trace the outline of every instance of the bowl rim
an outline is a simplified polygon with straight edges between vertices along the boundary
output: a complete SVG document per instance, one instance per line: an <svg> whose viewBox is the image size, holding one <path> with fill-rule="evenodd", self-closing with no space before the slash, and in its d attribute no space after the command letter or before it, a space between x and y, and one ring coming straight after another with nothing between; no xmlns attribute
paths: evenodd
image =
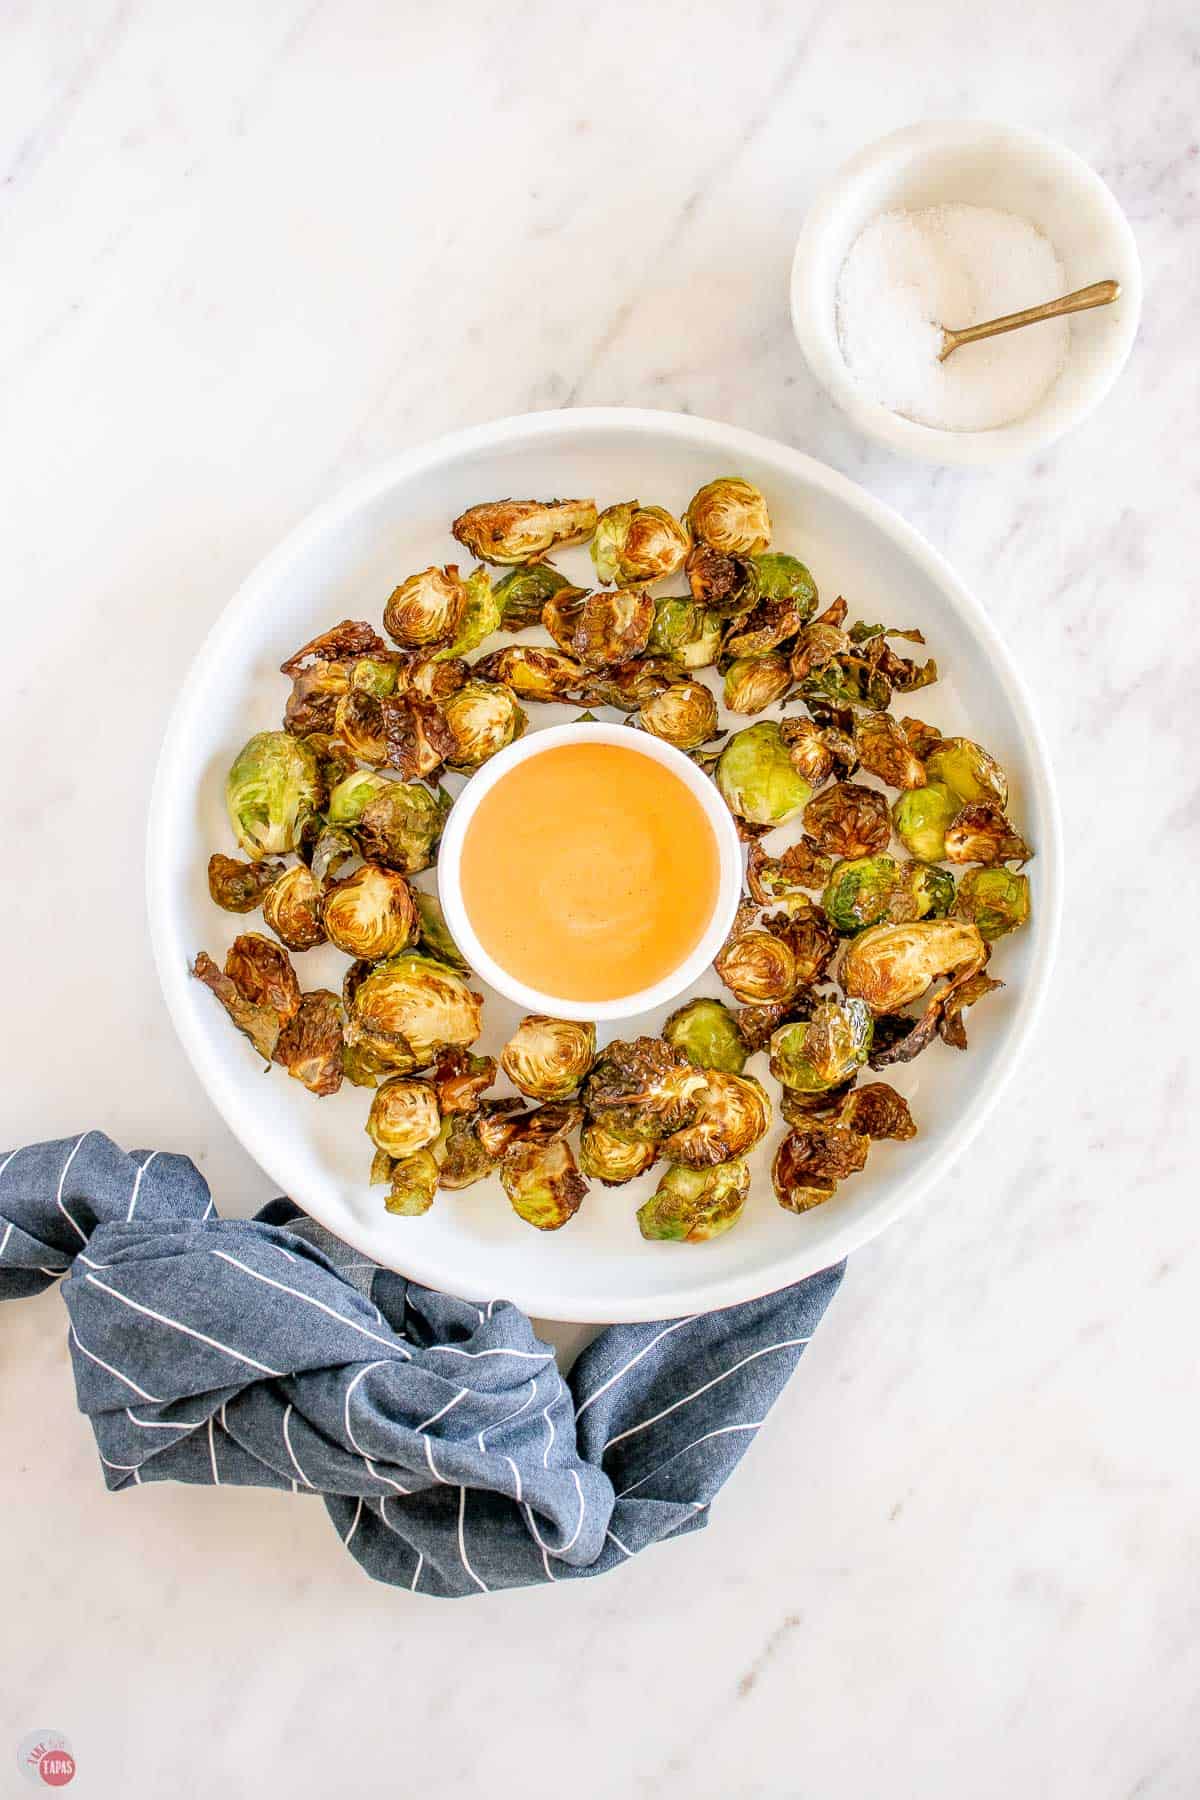
<svg viewBox="0 0 1200 1800"><path fill-rule="evenodd" d="M1037 130L984 120L949 119L929 121L901 128L864 147L838 169L821 190L805 216L793 256L790 289L790 308L794 333L814 377L864 435L904 455L949 466L996 467L1043 450L1085 419L1109 393L1130 356L1139 326L1143 288L1140 257L1129 221L1104 179L1073 150ZM1112 239L1112 265L1102 272L1121 281L1118 334L1109 357L1069 399L1052 389L1043 405L1021 419L982 431L945 431L902 417L872 398L853 380L833 336L824 325L826 288L819 288L814 245L822 240L853 190L893 161L898 167L919 157L959 145L972 148L991 143L1014 152L1034 153L1089 199Z"/></svg>
<svg viewBox="0 0 1200 1800"><path fill-rule="evenodd" d="M474 971L492 987L532 1013L597 1023L639 1016L668 1003L700 977L712 962L731 929L741 895L744 858L734 822L716 787L683 752L649 733L632 731L627 726L598 721L547 726L528 732L494 756L472 775L455 799L440 841L436 870L438 892L450 931ZM718 852L718 885L712 916L700 939L676 969L652 985L623 998L590 1002L564 1000L539 990L510 975L485 949L471 924L461 889L461 856L468 828L483 799L516 767L547 751L583 742L606 744L642 755L670 769L699 802L712 829Z"/></svg>
<svg viewBox="0 0 1200 1800"><path fill-rule="evenodd" d="M170 880L170 843L184 827L176 796L183 783L191 790L190 720L211 677L238 655L243 615L258 610L286 570L325 535L398 484L459 458L565 433L582 438L611 434L678 439L711 455L752 457L777 468L782 476L822 490L868 520L920 569L976 634L1028 746L1031 778L1043 824L1038 848L1043 890L1034 955L990 1083L975 1094L958 1120L955 1140L933 1151L921 1169L896 1183L888 1198L865 1220L840 1222L821 1247L818 1259L802 1248L762 1271L705 1276L700 1261L694 1277L651 1297L632 1298L623 1291L596 1291L585 1304L573 1297L567 1306L509 1282L506 1297L537 1317L585 1323L637 1322L713 1311L771 1293L833 1265L883 1232L946 1176L999 1103L1042 1016L1060 933L1063 894L1061 814L1049 756L1028 689L991 618L935 548L892 508L831 467L777 440L711 419L641 408L599 407L511 415L427 440L356 479L302 520L250 573L215 619L185 676L162 741L149 807L144 874L152 951L170 1018L203 1089L247 1154L318 1221L377 1262L377 1249L353 1219L322 1217L329 1209L303 1198L304 1174L282 1133L258 1143L246 1081L234 1073L233 1060L212 1048L203 1029L179 905ZM398 1243L403 1275L433 1288L444 1286L444 1271L414 1236Z"/></svg>

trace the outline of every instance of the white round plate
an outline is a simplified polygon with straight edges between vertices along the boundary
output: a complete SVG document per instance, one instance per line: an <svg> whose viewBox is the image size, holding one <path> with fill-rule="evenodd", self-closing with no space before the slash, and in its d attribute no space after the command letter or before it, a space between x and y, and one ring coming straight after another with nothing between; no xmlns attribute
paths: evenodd
<svg viewBox="0 0 1200 1800"><path fill-rule="evenodd" d="M541 1317L592 1322L679 1316L756 1297L828 1266L883 1230L941 1180L999 1099L1034 1025L1052 962L1061 900L1061 833L1047 756L1026 691L987 615L920 535L849 480L795 450L723 424L649 410L593 409L528 415L491 423L411 451L318 510L252 574L216 622L185 683L164 740L151 807L147 851L148 904L155 956L169 1012L199 1077L234 1133L284 1191L333 1232L374 1259L428 1285L474 1298L506 1297ZM823 1206L796 1217L776 1205L768 1171L782 1129L778 1123L754 1158L753 1194L736 1229L704 1245L645 1243L633 1217L656 1177L611 1190L595 1182L578 1215L560 1231L543 1235L517 1219L495 1179L439 1196L424 1218L394 1218L366 1179L372 1150L363 1130L370 1094L349 1085L319 1101L278 1068L268 1073L188 966L201 947L221 961L233 935L260 922L221 913L207 896L206 863L212 850L235 851L223 807L224 772L250 733L279 724L288 686L277 665L307 638L347 616L379 623L386 595L407 574L433 563L468 561L449 533L450 520L472 503L506 496L593 495L600 506L635 495L679 513L702 482L735 471L761 486L769 501L777 547L797 553L811 568L825 603L844 593L855 617L923 630L943 679L912 697L911 709L944 730L981 740L1009 771L1014 821L1035 847L1032 924L997 946L991 969L1008 984L966 1016L971 1048L963 1054L940 1044L887 1077L908 1096L920 1133L912 1142L875 1144L867 1167ZM303 988L339 987L345 959L327 946L295 958ZM498 1051L519 1015L510 1002L488 994L481 1050ZM600 1039L657 1032L667 1009L605 1029ZM578 707L531 705L531 728L572 718ZM567 574L586 580L586 550L554 558ZM694 991L720 993L711 970ZM777 833L780 845L799 834L797 824Z"/></svg>

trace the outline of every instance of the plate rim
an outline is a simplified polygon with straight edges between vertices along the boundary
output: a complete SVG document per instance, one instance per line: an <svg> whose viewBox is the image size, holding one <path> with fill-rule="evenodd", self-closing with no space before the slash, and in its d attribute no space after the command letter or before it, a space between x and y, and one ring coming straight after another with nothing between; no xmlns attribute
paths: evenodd
<svg viewBox="0 0 1200 1800"><path fill-rule="evenodd" d="M744 453L777 465L862 514L923 569L965 619L1004 689L1029 749L1032 779L1045 825L1037 855L1043 876L1042 927L1007 1042L990 1083L976 1094L961 1118L953 1141L935 1152L919 1174L897 1184L895 1197L868 1220L843 1223L814 1263L802 1250L755 1274L698 1279L652 1302L619 1294L598 1294L584 1306L547 1304L547 1297L512 1289L504 1296L539 1318L587 1324L641 1322L713 1311L770 1294L831 1266L878 1236L916 1206L961 1158L1003 1096L1043 1015L1058 947L1063 907L1063 850L1061 813L1052 763L1030 690L991 616L936 548L898 512L840 471L779 440L709 418L640 407L567 408L505 416L422 441L357 478L303 517L247 575L217 615L190 663L163 733L151 791L146 827L145 892L152 952L166 1009L193 1071L224 1123L255 1163L312 1217L375 1261L379 1252L341 1218L333 1224L296 1191L283 1142L273 1139L265 1155L241 1126L238 1085L210 1052L190 1003L191 975L176 968L170 933L172 901L164 852L187 743L185 724L198 695L241 621L282 571L316 541L390 488L447 460L565 431L583 437L618 429L646 436L665 436L734 456ZM411 1238L390 1268L424 1285L440 1289L443 1279Z"/></svg>

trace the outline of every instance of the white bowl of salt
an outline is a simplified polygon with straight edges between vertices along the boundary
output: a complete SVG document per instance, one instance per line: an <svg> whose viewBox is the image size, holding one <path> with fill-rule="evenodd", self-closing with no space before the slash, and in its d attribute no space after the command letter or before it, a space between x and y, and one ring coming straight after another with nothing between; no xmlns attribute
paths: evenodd
<svg viewBox="0 0 1200 1800"><path fill-rule="evenodd" d="M794 255L791 300L794 329L811 370L863 433L903 454L946 464L991 466L1038 451L1083 419L1107 393L1130 354L1141 308L1141 267L1130 227L1105 183L1073 152L1036 133L971 120L910 126L869 147L846 165L809 212ZM964 346L940 362L941 327L957 329L1029 307L1106 278L1121 284L1115 303Z"/></svg>

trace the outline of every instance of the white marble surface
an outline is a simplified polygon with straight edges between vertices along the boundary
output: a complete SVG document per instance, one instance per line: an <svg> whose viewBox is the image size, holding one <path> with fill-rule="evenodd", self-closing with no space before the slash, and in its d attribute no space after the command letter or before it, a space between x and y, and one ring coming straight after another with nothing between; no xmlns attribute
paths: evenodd
<svg viewBox="0 0 1200 1800"><path fill-rule="evenodd" d="M702 1534L605 1580L452 1608L371 1586L346 1559L319 1505L267 1494L150 1489L108 1498L73 1397L58 1296L8 1308L0 1321L0 1793L24 1791L10 1758L27 1729L53 1725L74 1740L81 1795L346 1794L426 1786L441 1794L872 1797L1175 1800L1200 1789L1196 1369L1200 1244L1196 1207L1197 800L1196 13L1186 0L1057 0L1028 17L925 0L779 4L379 4L16 0L0 11L0 540L6 704L0 712L5 969L0 1138L12 1143L100 1124L125 1143L162 1143L194 1155L227 1209L251 1210L271 1191L210 1109L173 1039L148 960L140 895L143 812L156 746L174 690L211 619L248 568L320 498L402 446L462 423L537 407L626 401L711 414L787 439L855 476L926 532L985 598L1039 695L1061 783L1071 859L1065 946L1046 1021L1004 1108L939 1200L859 1256L800 1374ZM982 477L903 464L864 446L811 386L787 325L786 278L793 237L815 184L867 138L919 117L965 113L1036 125L1098 166L1132 217L1148 275L1144 329L1127 374L1096 418L1035 464Z"/></svg>

